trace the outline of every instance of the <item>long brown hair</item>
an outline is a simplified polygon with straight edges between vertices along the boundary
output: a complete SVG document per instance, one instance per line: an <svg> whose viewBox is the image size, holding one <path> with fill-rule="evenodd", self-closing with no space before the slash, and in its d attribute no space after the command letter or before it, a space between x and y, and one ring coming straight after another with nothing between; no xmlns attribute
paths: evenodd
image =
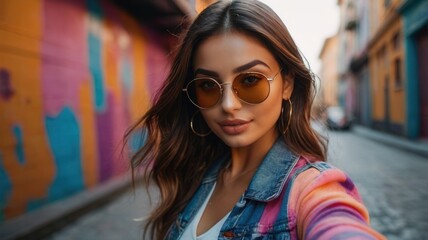
<svg viewBox="0 0 428 240"><path fill-rule="evenodd" d="M228 147L218 138L214 134L204 137L198 137L191 130L189 126L192 115L198 110L187 98L182 89L193 76L192 62L195 51L203 41L213 35L227 31L237 31L257 38L272 53L283 70L282 74L294 77L294 89L291 97L293 112L291 119L281 117L278 121L277 126L286 126L290 120L290 126L284 137L284 141L291 150L297 154L324 161L326 152L326 144L312 129L310 125L310 114L314 91L314 80L312 74L305 65L297 47L285 26L277 15L268 6L258 1L237 0L233 1L219 1L205 9L195 20L184 35L175 55L170 72L155 100L153 105L148 111L126 134L127 140L137 130L144 129L144 144L131 158L133 173L136 168L143 167L147 179L151 179L159 186L160 202L148 218L144 233L144 237L148 231L151 239L163 239L166 235L168 230L198 188L204 174L219 155L229 151ZM289 104L284 104L284 113L288 112Z"/></svg>

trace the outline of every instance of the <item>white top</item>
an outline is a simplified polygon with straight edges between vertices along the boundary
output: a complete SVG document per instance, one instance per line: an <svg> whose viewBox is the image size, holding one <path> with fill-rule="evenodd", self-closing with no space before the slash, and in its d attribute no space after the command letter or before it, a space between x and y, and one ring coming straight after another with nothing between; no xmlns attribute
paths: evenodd
<svg viewBox="0 0 428 240"><path fill-rule="evenodd" d="M208 240L217 239L219 235L222 226L226 220L230 213L230 212L226 214L223 218L207 231L204 233L198 236L196 236L196 232L198 224L206 207L213 192L216 184L214 184L211 190L203 204L198 211L193 219L184 231L182 236L181 237L182 240Z"/></svg>

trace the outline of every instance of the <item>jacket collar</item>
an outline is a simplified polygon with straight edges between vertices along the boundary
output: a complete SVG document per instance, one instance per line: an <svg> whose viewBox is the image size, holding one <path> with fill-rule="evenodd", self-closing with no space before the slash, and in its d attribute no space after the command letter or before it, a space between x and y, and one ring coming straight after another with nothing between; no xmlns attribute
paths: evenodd
<svg viewBox="0 0 428 240"><path fill-rule="evenodd" d="M297 162L299 157L291 152L287 147L280 136L265 157L250 183L248 188L244 194L244 197L255 200L264 202L269 201L279 196L291 171Z"/></svg>
<svg viewBox="0 0 428 240"><path fill-rule="evenodd" d="M292 153L287 147L280 136L276 141L263 160L258 169L255 173L247 189L244 194L245 198L266 202L271 200L279 196L291 171L299 159L299 156ZM217 175L227 159L228 155L225 155L218 160L208 171L203 180L202 183L207 183L215 181L217 179Z"/></svg>

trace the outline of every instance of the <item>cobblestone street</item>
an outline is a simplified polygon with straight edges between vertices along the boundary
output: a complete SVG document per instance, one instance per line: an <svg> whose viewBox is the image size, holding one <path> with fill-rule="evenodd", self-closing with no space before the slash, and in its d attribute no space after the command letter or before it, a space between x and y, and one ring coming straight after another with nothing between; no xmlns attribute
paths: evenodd
<svg viewBox="0 0 428 240"><path fill-rule="evenodd" d="M428 234L428 192L427 188L428 184L428 160L418 155L395 148L390 147L362 137L351 132L329 132L329 152L330 162L348 173L360 190L364 201L369 208L372 224L374 228L387 236L390 240L414 240L425 239ZM146 215L149 211L149 201L145 191L139 188L134 194L130 191L108 204L85 215L54 234L47 239L55 240L78 239L86 240L99 239L107 240L112 239L141 239L141 222L135 221ZM156 201L156 195L152 200Z"/></svg>
<svg viewBox="0 0 428 240"><path fill-rule="evenodd" d="M427 239L428 233L428 192L427 188L428 184L428 159L422 157L418 155L378 143L347 132L330 132L330 153L329 151L330 162L344 170L349 174L359 188L361 194L365 203L369 209L371 217L371 222L374 228L386 235L391 240L412 240Z"/></svg>
<svg viewBox="0 0 428 240"><path fill-rule="evenodd" d="M141 239L142 233L142 218L147 215L150 209L150 200L144 188L138 185L135 192L131 189L108 204L92 211L73 222L69 223L66 227L55 233L46 239L59 240L96 240L100 239L104 240L135 239ZM152 201L156 201L156 194L152 194Z"/></svg>

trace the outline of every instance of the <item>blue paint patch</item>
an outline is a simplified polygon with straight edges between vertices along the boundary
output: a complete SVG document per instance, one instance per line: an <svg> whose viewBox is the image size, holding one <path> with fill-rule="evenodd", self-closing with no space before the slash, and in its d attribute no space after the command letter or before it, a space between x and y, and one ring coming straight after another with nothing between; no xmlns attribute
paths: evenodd
<svg viewBox="0 0 428 240"><path fill-rule="evenodd" d="M54 117L46 117L45 122L49 142L55 161L57 172L48 193L48 197L43 199L36 199L27 205L27 209L30 211L48 203L65 198L81 191L84 189L84 179L81 161L80 131L77 120L74 114L70 108L67 107L62 110L58 116Z"/></svg>
<svg viewBox="0 0 428 240"><path fill-rule="evenodd" d="M131 61L127 58L126 58L121 61L121 78L123 79L123 83L125 87L125 89L129 92L131 92L133 88L133 66Z"/></svg>
<svg viewBox="0 0 428 240"><path fill-rule="evenodd" d="M132 154L136 153L139 149L143 147L147 139L147 131L145 128L134 132L131 134L129 142L129 147L131 151Z"/></svg>
<svg viewBox="0 0 428 240"><path fill-rule="evenodd" d="M45 199L40 199L29 201L27 204L27 211L30 211L35 210L39 208L48 204L49 204L49 199L47 198Z"/></svg>
<svg viewBox="0 0 428 240"><path fill-rule="evenodd" d="M20 126L14 126L13 128L13 132L16 139L17 143L15 147L15 152L18 159L18 162L22 165L24 165L26 161L25 162L25 157L23 145L23 137L22 130Z"/></svg>
<svg viewBox="0 0 428 240"><path fill-rule="evenodd" d="M93 92L95 107L97 112L103 112L106 107L106 96L105 92L103 72L101 54L101 42L98 36L91 32L89 32L88 35L89 63L89 67L93 82Z"/></svg>
<svg viewBox="0 0 428 240"><path fill-rule="evenodd" d="M4 211L3 210L5 209L8 202L8 198L9 198L12 191L12 185L3 164L3 160L1 152L0 153L0 222L4 221L5 219Z"/></svg>
<svg viewBox="0 0 428 240"><path fill-rule="evenodd" d="M420 117L419 110L420 108L419 103L418 78L417 48L414 39L407 36L404 41L405 48L406 54L405 62L406 70L405 72L407 81L405 81L407 93L413 93L411 94L405 94L406 112L406 121L407 125L406 132L406 136L411 139L415 139L419 137L420 125Z"/></svg>
<svg viewBox="0 0 428 240"><path fill-rule="evenodd" d="M411 139L416 139L420 137L421 133L421 113L420 111L421 107L419 85L419 78L418 73L420 64L418 64L418 52L415 34L422 29L428 24L428 15L426 14L428 10L428 1L407 1L400 10L402 15L404 16L404 25L403 29L405 34L404 42L405 62L406 71L405 69L406 78L405 85L406 92L405 96L406 110L406 136Z"/></svg>

